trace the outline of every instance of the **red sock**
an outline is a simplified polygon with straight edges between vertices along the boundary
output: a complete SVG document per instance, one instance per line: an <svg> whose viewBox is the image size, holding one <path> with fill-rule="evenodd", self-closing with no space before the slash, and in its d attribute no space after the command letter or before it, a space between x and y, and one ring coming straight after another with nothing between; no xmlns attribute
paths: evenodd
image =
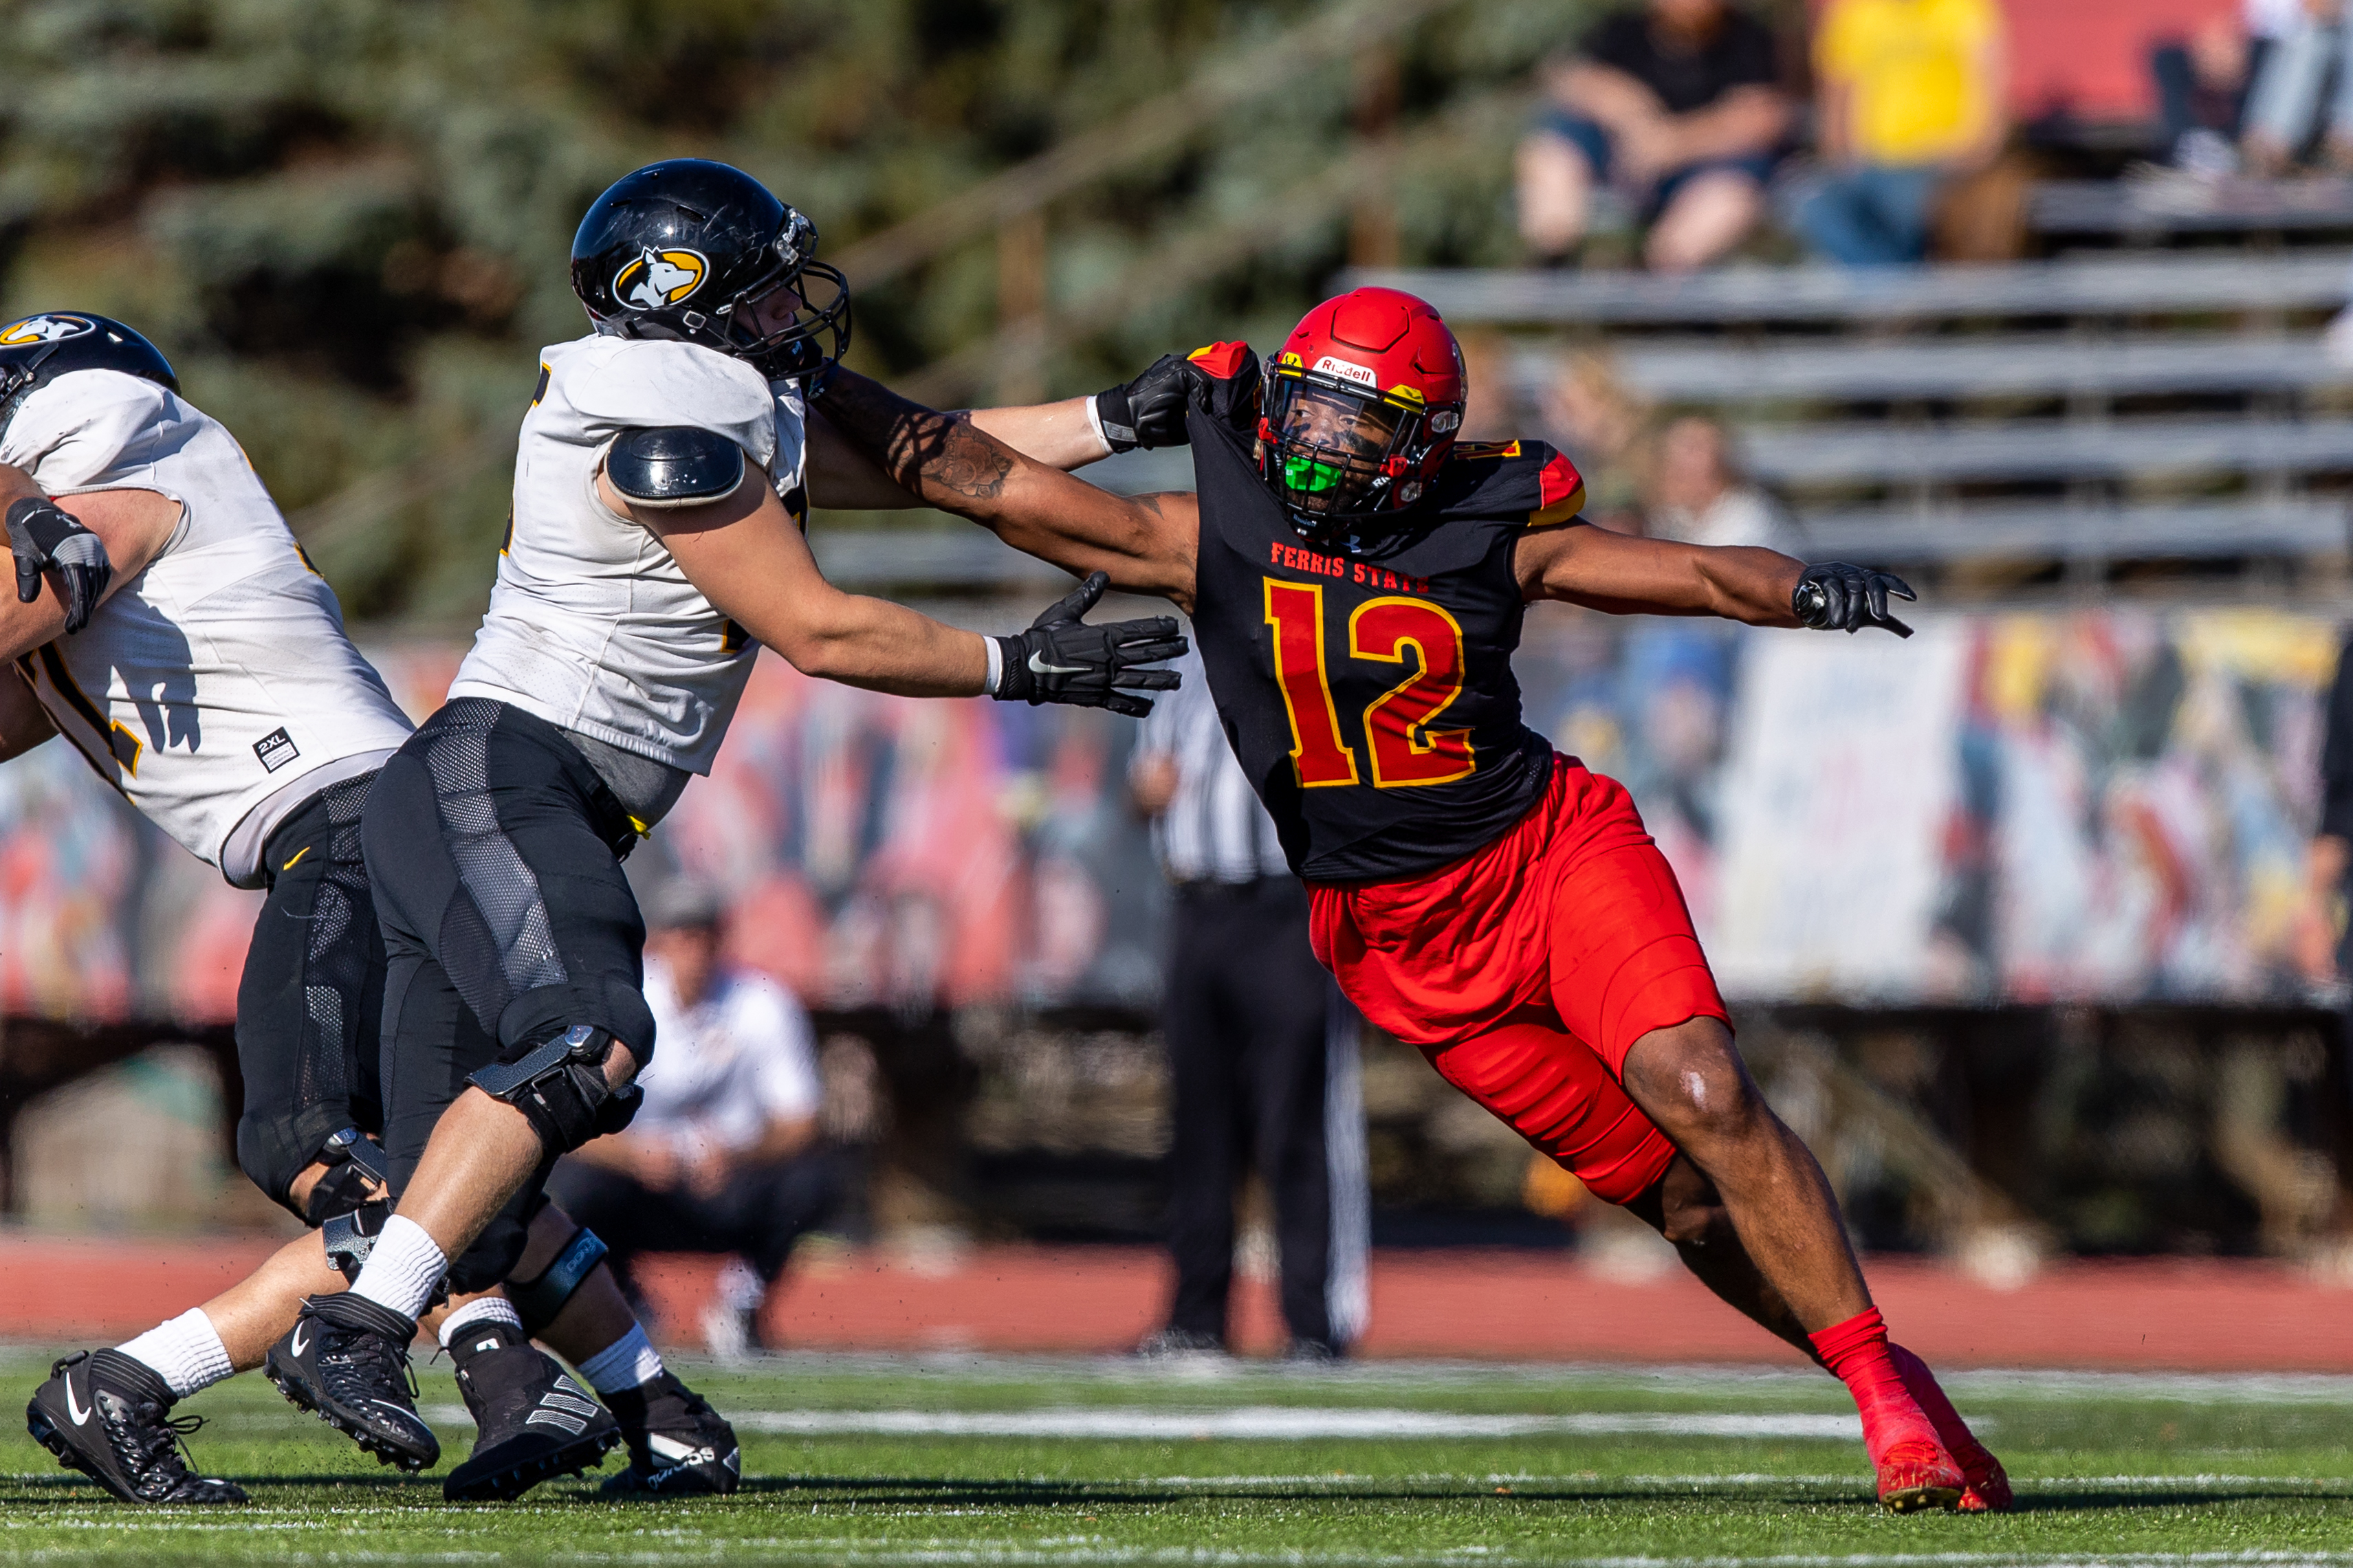
<svg viewBox="0 0 2353 1568"><path fill-rule="evenodd" d="M1824 1364L1846 1384L1861 1414L1866 1449L1879 1473L1882 1494L1921 1487L1960 1486L1961 1476L1938 1441L1934 1426L1908 1390L1892 1357L1883 1318L1875 1307L1809 1337Z"/></svg>

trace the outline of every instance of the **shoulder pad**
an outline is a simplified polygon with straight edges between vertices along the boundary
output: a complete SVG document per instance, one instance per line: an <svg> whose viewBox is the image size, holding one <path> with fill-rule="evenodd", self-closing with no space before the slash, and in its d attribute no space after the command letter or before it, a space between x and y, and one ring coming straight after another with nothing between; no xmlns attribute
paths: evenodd
<svg viewBox="0 0 2353 1568"><path fill-rule="evenodd" d="M1547 448L1544 450L1546 459L1538 475L1538 504L1528 519L1531 525L1547 524L1574 518L1583 510L1588 493L1583 477L1565 454Z"/></svg>
<svg viewBox="0 0 2353 1568"><path fill-rule="evenodd" d="M1569 458L1545 442L1525 440L1506 442L1458 442L1440 479L1437 505L1442 517L1509 521L1528 525L1543 525L1569 521L1580 512L1587 500L1584 480Z"/></svg>
<svg viewBox="0 0 2353 1568"><path fill-rule="evenodd" d="M626 429L616 437L606 462L606 473L617 490L643 506L681 507L717 500L731 495L741 484L747 466L744 449L727 437L697 426Z"/></svg>

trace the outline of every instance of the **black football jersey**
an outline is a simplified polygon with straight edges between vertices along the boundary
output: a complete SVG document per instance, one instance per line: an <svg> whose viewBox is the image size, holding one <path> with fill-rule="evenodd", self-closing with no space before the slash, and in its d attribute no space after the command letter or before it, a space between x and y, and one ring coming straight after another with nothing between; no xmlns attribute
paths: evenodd
<svg viewBox="0 0 2353 1568"><path fill-rule="evenodd" d="M1531 521L1572 518L1583 502L1583 484L1567 458L1538 443L1460 447L1405 529L1342 550L1306 544L1257 471L1247 437L1198 411L1187 417L1199 500L1200 537L1193 630L1225 730L1251 784L1273 817L1293 871L1314 882L1391 880L1435 868L1491 843L1527 811L1547 784L1553 750L1525 726L1512 662L1525 607L1512 565L1514 543Z"/></svg>

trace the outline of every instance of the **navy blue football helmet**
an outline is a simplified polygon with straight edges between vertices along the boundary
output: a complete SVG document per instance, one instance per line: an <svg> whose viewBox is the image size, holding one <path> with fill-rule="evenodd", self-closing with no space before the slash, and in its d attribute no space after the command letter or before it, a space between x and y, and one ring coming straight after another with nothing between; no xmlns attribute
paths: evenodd
<svg viewBox="0 0 2353 1568"><path fill-rule="evenodd" d="M572 287L600 331L622 336L691 342L744 360L770 379L818 378L846 353L850 335L849 295L841 272L813 258L818 237L814 224L749 175L723 163L676 158L644 166L614 184L592 205L574 238L571 266ZM804 303L787 321L764 330L751 320L757 303L789 288ZM823 286L819 298L810 299L812 282Z"/></svg>

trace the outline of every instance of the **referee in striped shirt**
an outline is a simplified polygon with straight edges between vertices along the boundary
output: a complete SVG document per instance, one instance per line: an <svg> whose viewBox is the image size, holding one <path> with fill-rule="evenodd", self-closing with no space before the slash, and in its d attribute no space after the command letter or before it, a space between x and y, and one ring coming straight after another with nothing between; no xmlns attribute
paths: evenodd
<svg viewBox="0 0 2353 1568"><path fill-rule="evenodd" d="M1234 1249L1236 1190L1253 1165L1272 1199L1281 1261L1281 1304L1293 1360L1322 1361L1341 1357L1365 1329L1368 1206L1356 1015L1311 952L1305 889L1288 870L1272 820L1256 799L1221 728L1197 652L1173 663L1185 682L1155 704L1131 763L1131 787L1155 825L1155 847L1176 896L1163 1017L1174 1086L1169 1237L1177 1278L1166 1324L1137 1348L1147 1358L1224 1353Z"/></svg>

